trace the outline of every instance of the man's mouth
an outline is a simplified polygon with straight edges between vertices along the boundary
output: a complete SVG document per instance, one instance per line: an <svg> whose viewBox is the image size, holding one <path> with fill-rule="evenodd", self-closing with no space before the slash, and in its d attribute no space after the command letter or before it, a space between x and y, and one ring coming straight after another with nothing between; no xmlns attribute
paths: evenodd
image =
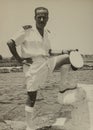
<svg viewBox="0 0 93 130"><path fill-rule="evenodd" d="M44 23L40 23L41 26L44 26L46 24Z"/></svg>

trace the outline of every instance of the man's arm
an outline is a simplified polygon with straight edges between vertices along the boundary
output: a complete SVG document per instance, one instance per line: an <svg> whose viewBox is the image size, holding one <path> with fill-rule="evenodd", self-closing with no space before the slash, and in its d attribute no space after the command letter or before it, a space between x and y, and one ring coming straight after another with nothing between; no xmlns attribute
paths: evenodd
<svg viewBox="0 0 93 130"><path fill-rule="evenodd" d="M57 52L51 49L49 51L50 56L56 56L66 54L70 54L71 51L78 51L78 49L75 49L63 50L61 52Z"/></svg>
<svg viewBox="0 0 93 130"><path fill-rule="evenodd" d="M62 52L57 52L51 49L49 49L49 52L50 56L62 55Z"/></svg>
<svg viewBox="0 0 93 130"><path fill-rule="evenodd" d="M11 40L8 41L7 44L9 48L10 51L15 58L18 62L24 64L29 65L29 63L33 63L32 58L24 58L20 57L17 51L15 41L11 39Z"/></svg>
<svg viewBox="0 0 93 130"><path fill-rule="evenodd" d="M17 61L18 59L18 62L22 63L23 60L19 55L16 49L16 46L15 41L13 41L12 39L8 41L7 44L8 46L10 51L15 58Z"/></svg>

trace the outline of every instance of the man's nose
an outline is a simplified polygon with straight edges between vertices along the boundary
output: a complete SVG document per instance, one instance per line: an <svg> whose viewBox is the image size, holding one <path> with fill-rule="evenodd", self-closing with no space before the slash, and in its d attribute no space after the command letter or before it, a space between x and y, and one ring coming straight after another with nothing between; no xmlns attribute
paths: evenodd
<svg viewBox="0 0 93 130"><path fill-rule="evenodd" d="M41 22L45 21L44 20L42 16L41 18Z"/></svg>

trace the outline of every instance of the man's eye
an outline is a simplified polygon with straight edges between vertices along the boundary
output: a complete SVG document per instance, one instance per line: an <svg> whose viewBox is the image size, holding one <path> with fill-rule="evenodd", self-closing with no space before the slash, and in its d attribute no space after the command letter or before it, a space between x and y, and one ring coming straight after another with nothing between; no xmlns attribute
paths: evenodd
<svg viewBox="0 0 93 130"><path fill-rule="evenodd" d="M42 19L47 19L47 17L38 17L38 19L44 18Z"/></svg>
<svg viewBox="0 0 93 130"><path fill-rule="evenodd" d="M41 18L42 17L38 17L39 21Z"/></svg>
<svg viewBox="0 0 93 130"><path fill-rule="evenodd" d="M38 19L41 19L41 17L38 17Z"/></svg>

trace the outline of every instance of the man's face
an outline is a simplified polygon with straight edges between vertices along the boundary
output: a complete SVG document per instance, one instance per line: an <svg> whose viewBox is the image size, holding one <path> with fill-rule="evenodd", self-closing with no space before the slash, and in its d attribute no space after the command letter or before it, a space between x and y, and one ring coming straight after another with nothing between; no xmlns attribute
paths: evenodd
<svg viewBox="0 0 93 130"><path fill-rule="evenodd" d="M43 28L46 26L48 19L48 12L47 14L45 10L38 10L35 16L36 24L37 27L42 29Z"/></svg>

